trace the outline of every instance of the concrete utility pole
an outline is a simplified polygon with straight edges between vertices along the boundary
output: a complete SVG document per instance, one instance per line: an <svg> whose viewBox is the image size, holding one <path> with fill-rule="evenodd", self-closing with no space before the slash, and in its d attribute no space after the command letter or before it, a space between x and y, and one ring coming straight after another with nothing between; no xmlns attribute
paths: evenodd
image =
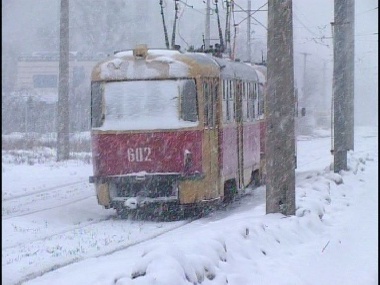
<svg viewBox="0 0 380 285"><path fill-rule="evenodd" d="M69 0L61 0L60 15L60 49L59 72L58 116L57 133L57 161L60 161L69 159L69 152L70 148L69 141Z"/></svg>
<svg viewBox="0 0 380 285"><path fill-rule="evenodd" d="M348 103L347 110L347 150L354 150L354 78L355 62L354 58L355 42L355 38L354 34L355 28L355 0L347 0L347 36L347 42L348 46L347 51L347 82L348 86L347 105Z"/></svg>
<svg viewBox="0 0 380 285"><path fill-rule="evenodd" d="M292 1L268 1L268 59L267 63L268 87L265 104L266 126L266 169L267 173L266 190L266 213L281 213L285 215L295 215L295 126L294 117L295 113L294 106L294 75L293 42Z"/></svg>
<svg viewBox="0 0 380 285"><path fill-rule="evenodd" d="M247 13L247 61L250 62L251 62L251 17L250 12L251 14L251 0L246 0L248 1L247 6L248 6Z"/></svg>
<svg viewBox="0 0 380 285"><path fill-rule="evenodd" d="M205 27L205 50L208 50L210 46L210 15L211 11L210 4L210 0L207 0L206 14Z"/></svg>
<svg viewBox="0 0 380 285"><path fill-rule="evenodd" d="M334 57L333 84L334 132L334 144L333 148L334 160L334 172L338 172L342 170L347 170L347 128L346 124L347 116L347 93L348 89L347 78L347 71L349 67L346 62L348 53L346 41L347 11L347 0L334 0L334 21L333 25Z"/></svg>

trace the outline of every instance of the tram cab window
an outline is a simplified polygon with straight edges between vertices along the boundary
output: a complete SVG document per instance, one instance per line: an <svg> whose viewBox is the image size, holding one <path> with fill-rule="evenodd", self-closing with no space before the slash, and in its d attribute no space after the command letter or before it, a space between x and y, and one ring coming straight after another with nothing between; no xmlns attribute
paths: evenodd
<svg viewBox="0 0 380 285"><path fill-rule="evenodd" d="M102 130L124 130L173 129L193 127L197 126L199 122L197 110L197 97L195 83L195 79L171 79L169 80L139 80L115 81L92 85L92 127Z"/></svg>
<svg viewBox="0 0 380 285"><path fill-rule="evenodd" d="M211 85L209 82L205 82L203 83L204 101L205 101L204 106L204 125L207 126L211 126L212 124L212 119L211 121L212 116L212 112L211 91Z"/></svg>
<svg viewBox="0 0 380 285"><path fill-rule="evenodd" d="M104 108L102 100L103 92L102 84L98 82L94 82L91 86L91 126L95 128L99 127L103 124L104 118L104 114L103 110Z"/></svg>
<svg viewBox="0 0 380 285"><path fill-rule="evenodd" d="M217 106L216 108L217 103L218 85L213 82L204 82L203 84L204 100L205 101L204 106L204 125L212 128L216 126L217 124Z"/></svg>
<svg viewBox="0 0 380 285"><path fill-rule="evenodd" d="M183 85L182 87L181 94L181 118L186 121L195 122L198 120L197 109L197 101L196 86L194 81L192 80L186 80Z"/></svg>

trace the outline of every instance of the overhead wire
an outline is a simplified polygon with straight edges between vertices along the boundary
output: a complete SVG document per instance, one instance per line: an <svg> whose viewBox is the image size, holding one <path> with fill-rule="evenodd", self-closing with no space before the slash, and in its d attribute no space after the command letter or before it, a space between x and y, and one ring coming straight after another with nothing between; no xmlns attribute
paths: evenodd
<svg viewBox="0 0 380 285"><path fill-rule="evenodd" d="M377 7L364 11L357 13L354 15L356 16L368 13L369 12L371 12L379 8Z"/></svg>
<svg viewBox="0 0 380 285"><path fill-rule="evenodd" d="M180 23L181 23L180 21L185 11L186 7L188 7L193 8L193 7L187 4L187 1L189 0L186 0L186 3L180 0L178 1L182 3L185 5L185 8L183 9L178 17L178 27L177 31L178 35L183 42L187 45L187 48L191 47L190 46L188 42L183 38L180 32Z"/></svg>
<svg viewBox="0 0 380 285"><path fill-rule="evenodd" d="M325 43L323 40L331 38L332 37L327 37L324 35L319 35L307 27L307 25L305 25L297 15L298 13L300 11L297 11L297 14L296 14L294 10L298 10L298 8L294 4L293 15L295 20L300 23L302 27L306 29L313 37L311 38L305 38L309 40L303 43L305 43L309 41L312 41L316 43L317 44L322 45L328 48L330 48L330 45ZM300 38L295 38L298 39L302 39ZM301 12L299 13L303 15ZM318 40L320 41L317 41Z"/></svg>

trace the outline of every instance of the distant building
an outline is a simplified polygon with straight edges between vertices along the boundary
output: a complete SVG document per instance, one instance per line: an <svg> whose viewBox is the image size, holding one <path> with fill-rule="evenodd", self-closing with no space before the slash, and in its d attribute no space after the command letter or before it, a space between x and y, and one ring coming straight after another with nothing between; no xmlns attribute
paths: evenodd
<svg viewBox="0 0 380 285"><path fill-rule="evenodd" d="M45 52L37 52L27 55L22 55L18 58L15 88L8 96L3 98L2 133L19 132L33 132L44 133L56 131L56 123L59 81L59 53ZM70 52L69 71L69 76L70 132L85 131L89 129L90 121L90 83L92 69L98 62L107 56L103 53L99 53L93 56L87 56L74 52Z"/></svg>
<svg viewBox="0 0 380 285"><path fill-rule="evenodd" d="M18 58L17 67L16 92L25 91L29 91L35 99L39 99L48 103L57 102L58 98L59 70L59 53L51 52L35 52L28 55L23 55ZM90 88L91 70L99 60L103 59L106 55L103 53L99 53L94 56L85 56L75 52L70 52L69 71L70 90L80 87Z"/></svg>

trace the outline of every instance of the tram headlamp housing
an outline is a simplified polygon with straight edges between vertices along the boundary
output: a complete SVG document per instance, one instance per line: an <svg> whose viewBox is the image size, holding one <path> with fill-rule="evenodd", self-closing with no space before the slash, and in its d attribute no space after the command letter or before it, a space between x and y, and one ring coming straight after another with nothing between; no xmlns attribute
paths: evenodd
<svg viewBox="0 0 380 285"><path fill-rule="evenodd" d="M189 172L191 168L193 163L193 159L192 154L189 150L186 149L184 152L184 173L188 173Z"/></svg>
<svg viewBox="0 0 380 285"><path fill-rule="evenodd" d="M146 44L140 44L142 45L137 45L133 50L133 56L137 59L144 59L146 58L148 53L148 49Z"/></svg>

